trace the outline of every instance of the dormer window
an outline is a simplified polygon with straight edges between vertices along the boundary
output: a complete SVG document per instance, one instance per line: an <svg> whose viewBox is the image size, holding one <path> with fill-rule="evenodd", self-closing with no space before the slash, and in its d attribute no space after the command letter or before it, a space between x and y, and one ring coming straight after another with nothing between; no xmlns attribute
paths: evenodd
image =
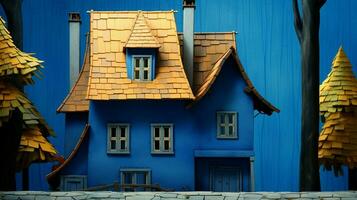
<svg viewBox="0 0 357 200"><path fill-rule="evenodd" d="M143 81L147 81L151 80L152 76L151 77L152 56L150 55L133 55L132 57L133 61L132 61L134 73L133 71L133 79L136 80Z"/></svg>
<svg viewBox="0 0 357 200"><path fill-rule="evenodd" d="M161 46L159 42L153 34L142 12L139 11L137 17L131 30L132 30L126 42L123 47L126 52L126 58L127 72L128 78L137 81L150 81L155 79L155 65L156 55L158 50Z"/></svg>

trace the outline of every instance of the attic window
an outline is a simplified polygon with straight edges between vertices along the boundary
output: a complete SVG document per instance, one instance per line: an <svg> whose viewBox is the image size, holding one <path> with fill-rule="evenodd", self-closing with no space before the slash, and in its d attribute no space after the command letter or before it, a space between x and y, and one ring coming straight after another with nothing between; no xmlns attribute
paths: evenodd
<svg viewBox="0 0 357 200"><path fill-rule="evenodd" d="M150 77L151 69L152 55L133 55L133 62L132 60L133 68L133 79L136 80L143 81L147 81L151 80L151 75Z"/></svg>

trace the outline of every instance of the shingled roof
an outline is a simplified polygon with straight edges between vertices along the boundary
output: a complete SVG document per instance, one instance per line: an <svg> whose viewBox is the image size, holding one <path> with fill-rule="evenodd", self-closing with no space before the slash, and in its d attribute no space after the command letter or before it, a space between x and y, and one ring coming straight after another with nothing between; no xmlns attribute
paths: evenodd
<svg viewBox="0 0 357 200"><path fill-rule="evenodd" d="M91 52L89 82L87 98L91 100L115 100L138 99L194 99L194 97L182 65L180 50L175 21L173 11L147 12L135 11L130 11L126 12L90 12L90 34ZM123 48L131 35L136 20L144 17L154 37L156 37L160 45L156 67L156 74L154 81L136 81L128 78L124 52ZM146 26L138 26L143 32L147 31Z"/></svg>
<svg viewBox="0 0 357 200"><path fill-rule="evenodd" d="M217 68L221 68L225 60L231 55L236 57L238 66L248 86L245 91L252 96L255 108L260 111L270 114L275 111L280 111L272 105L261 96L256 90L249 79L238 59L235 51L236 45L235 36L235 32L203 33L194 33L194 68L193 95L183 69L181 58L182 52L182 34L176 32L174 17L172 12L91 12L91 23L90 50L85 51L90 53L90 64L88 65L88 58L86 55L82 71L77 82L69 94L59 108L57 112L75 112L88 111L89 107L89 100L106 100L113 99L117 100L136 99L189 99L193 100L195 95L197 100L201 99L207 91L202 93L203 85L208 82L213 85L214 79L212 75L207 79L209 75L218 71ZM124 50L124 46L128 44L129 38L134 37L131 31L135 30L140 33L140 27L145 34L151 34L153 38L159 42L160 46L158 50L158 64L156 68L156 78L151 82L139 82L130 80L127 76ZM86 93L84 88L88 88ZM90 67L90 73L87 71Z"/></svg>
<svg viewBox="0 0 357 200"><path fill-rule="evenodd" d="M151 28L148 27L147 21L143 15L140 11L139 13L132 29L130 36L128 40L124 46L124 48L158 48L161 46L155 37L156 36L153 36Z"/></svg>
<svg viewBox="0 0 357 200"><path fill-rule="evenodd" d="M78 78L76 82L67 96L57 110L57 112L85 112L89 110L89 101L86 97L88 87L89 71L90 66L89 65L89 58L90 54L89 53L90 49L89 42L89 35L87 35L86 47L83 64Z"/></svg>
<svg viewBox="0 0 357 200"><path fill-rule="evenodd" d="M230 47L215 63L204 80L199 88L198 88L194 102L196 102L203 98L209 90L214 83L216 79L219 75L224 64L228 58L232 57L238 70L246 84L245 92L252 97L254 109L258 110L260 112L270 115L274 112L280 112L280 110L275 107L260 95L253 85L245 71L239 59L234 47Z"/></svg>

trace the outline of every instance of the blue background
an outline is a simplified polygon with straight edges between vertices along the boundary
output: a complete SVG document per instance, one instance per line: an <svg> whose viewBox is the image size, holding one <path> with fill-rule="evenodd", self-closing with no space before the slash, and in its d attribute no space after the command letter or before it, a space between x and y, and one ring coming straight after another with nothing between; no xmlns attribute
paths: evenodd
<svg viewBox="0 0 357 200"><path fill-rule="evenodd" d="M237 31L237 43L238 53L248 74L258 91L280 109L281 113L269 117L259 115L254 120L255 134L254 142L256 154L255 170L256 180L256 189L267 191L298 191L298 176L300 133L301 103L301 93L300 50L293 26L293 17L291 1L287 0L226 0L222 1L208 0L196 0L195 32ZM45 61L44 78L36 81L35 85L26 87L26 91L51 126L57 132L57 138L51 139L60 153L64 154L64 125L65 119L63 114L56 114L56 109L69 91L69 78L68 12L77 11L81 13L82 20L81 29L81 54L84 55L85 32L89 31L89 20L87 10L177 10L176 19L178 30L182 32L182 15L181 0L119 0L115 1L103 0L86 1L82 0L24 0L23 5L24 29L24 51L36 53L37 57ZM357 72L357 15L355 11L357 7L357 1L351 0L328 0L321 12L320 50L321 54L320 71L320 80L324 80L330 69L332 60L336 53L339 46L342 44L354 67ZM30 190L43 190L48 188L44 177L50 170L51 164L31 165L30 184ZM321 175L323 188L329 190L336 190L347 189L346 176L335 179L331 173Z"/></svg>

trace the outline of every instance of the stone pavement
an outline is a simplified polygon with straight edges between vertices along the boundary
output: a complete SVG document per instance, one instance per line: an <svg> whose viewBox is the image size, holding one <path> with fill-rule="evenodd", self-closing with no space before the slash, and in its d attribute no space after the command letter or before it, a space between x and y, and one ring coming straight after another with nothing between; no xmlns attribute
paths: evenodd
<svg viewBox="0 0 357 200"><path fill-rule="evenodd" d="M251 200L255 199L268 200L278 199L295 200L357 200L357 191L341 192L253 192L231 193L203 192L50 192L28 191L20 191L16 192L0 192L0 200L48 200L46 199L54 200L81 200L86 199L99 200L97 199L112 200L116 199L125 200L173 200L177 199L200 200Z"/></svg>

